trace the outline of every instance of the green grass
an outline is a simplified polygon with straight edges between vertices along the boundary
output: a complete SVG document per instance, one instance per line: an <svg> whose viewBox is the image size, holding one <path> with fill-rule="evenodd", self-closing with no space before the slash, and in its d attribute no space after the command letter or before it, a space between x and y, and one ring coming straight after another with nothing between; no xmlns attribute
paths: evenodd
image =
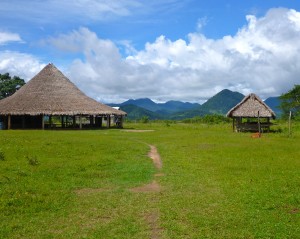
<svg viewBox="0 0 300 239"><path fill-rule="evenodd" d="M216 125L169 123L125 124L126 128L154 130L147 132L126 132L121 130L69 131L0 131L0 238L151 238L151 227L145 218L150 212L159 214L157 225L160 229L160 238L300 238L300 149L300 129L298 125L293 126L293 136L288 137L286 124L279 125L281 133L264 134L262 138L253 139L249 133L232 133L230 124ZM157 146L163 162L163 177L155 178L163 188L160 193L135 193L129 189L152 182L157 171L147 156L149 149L148 143Z"/></svg>

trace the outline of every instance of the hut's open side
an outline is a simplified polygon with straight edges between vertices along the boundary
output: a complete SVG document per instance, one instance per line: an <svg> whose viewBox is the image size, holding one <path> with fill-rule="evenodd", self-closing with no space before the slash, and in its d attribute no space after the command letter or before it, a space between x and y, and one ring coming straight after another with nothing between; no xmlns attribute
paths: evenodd
<svg viewBox="0 0 300 239"><path fill-rule="evenodd" d="M276 115L275 114L270 107L265 104L257 95L252 93L247 96L238 104L229 111L226 116L233 119L233 130L238 132L243 131L254 131L258 132L265 131L269 131L270 127L272 124L270 120L275 119Z"/></svg>
<svg viewBox="0 0 300 239"><path fill-rule="evenodd" d="M56 127L67 128L102 127L104 122L110 128L112 120L117 127L122 127L124 117L127 116L125 112L100 103L93 99L87 96L82 92L52 64L49 64L44 68L26 84L18 90L15 94L0 101L0 121L2 121L2 127L7 129L26 128L58 128Z"/></svg>

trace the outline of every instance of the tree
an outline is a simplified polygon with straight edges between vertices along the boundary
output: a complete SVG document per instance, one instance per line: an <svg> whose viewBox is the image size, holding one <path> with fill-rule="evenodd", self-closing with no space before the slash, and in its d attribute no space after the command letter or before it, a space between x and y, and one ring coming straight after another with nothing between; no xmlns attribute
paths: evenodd
<svg viewBox="0 0 300 239"><path fill-rule="evenodd" d="M0 100L9 96L15 93L19 88L25 84L25 81L19 77L18 76L14 76L13 78L8 74L10 73L6 73L4 74L0 74Z"/></svg>
<svg viewBox="0 0 300 239"><path fill-rule="evenodd" d="M293 89L292 89L286 93L281 95L280 98L281 102L280 107L282 109L283 113L283 115L287 116L290 111L292 112L294 116L300 115L300 85L295 85Z"/></svg>

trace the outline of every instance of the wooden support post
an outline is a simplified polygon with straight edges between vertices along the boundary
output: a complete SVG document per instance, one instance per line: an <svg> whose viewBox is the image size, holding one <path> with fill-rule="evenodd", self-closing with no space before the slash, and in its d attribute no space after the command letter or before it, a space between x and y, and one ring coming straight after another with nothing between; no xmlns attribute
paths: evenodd
<svg viewBox="0 0 300 239"><path fill-rule="evenodd" d="M107 128L110 128L110 115L107 115Z"/></svg>
<svg viewBox="0 0 300 239"><path fill-rule="evenodd" d="M42 119L42 128L44 131L45 126L44 119L44 115L42 113L41 117L42 117L41 121Z"/></svg>
<svg viewBox="0 0 300 239"><path fill-rule="evenodd" d="M80 114L79 119L79 128L82 129L82 116Z"/></svg>
<svg viewBox="0 0 300 239"><path fill-rule="evenodd" d="M11 115L8 115L7 124L7 128L8 130L11 129Z"/></svg>
<svg viewBox="0 0 300 239"><path fill-rule="evenodd" d="M76 126L76 116L74 114L73 119L73 128L77 127Z"/></svg>
<svg viewBox="0 0 300 239"><path fill-rule="evenodd" d="M121 116L120 123L120 128L123 128L123 122L124 118L125 117Z"/></svg>
<svg viewBox="0 0 300 239"><path fill-rule="evenodd" d="M94 116L91 115L90 118L90 123L91 129L94 125Z"/></svg>
<svg viewBox="0 0 300 239"><path fill-rule="evenodd" d="M288 125L289 131L289 138L291 135L291 119L292 113L290 110L289 115L289 121Z"/></svg>
<svg viewBox="0 0 300 239"><path fill-rule="evenodd" d="M49 118L49 128L52 128L52 115L50 115Z"/></svg>
<svg viewBox="0 0 300 239"><path fill-rule="evenodd" d="M233 117L232 129L234 133L235 127L235 118Z"/></svg>
<svg viewBox="0 0 300 239"><path fill-rule="evenodd" d="M25 129L25 117L27 116L23 115L22 116L22 129Z"/></svg>
<svg viewBox="0 0 300 239"><path fill-rule="evenodd" d="M258 112L258 124L259 138L261 134L261 130L260 119L259 110Z"/></svg>

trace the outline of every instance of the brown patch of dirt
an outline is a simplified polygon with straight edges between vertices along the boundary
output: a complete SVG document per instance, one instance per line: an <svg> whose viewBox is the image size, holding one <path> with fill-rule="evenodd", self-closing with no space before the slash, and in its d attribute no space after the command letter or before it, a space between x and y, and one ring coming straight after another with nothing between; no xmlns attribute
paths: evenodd
<svg viewBox="0 0 300 239"><path fill-rule="evenodd" d="M75 190L75 193L78 195L87 195L103 192L108 191L108 189L100 188L83 188L81 189Z"/></svg>
<svg viewBox="0 0 300 239"><path fill-rule="evenodd" d="M300 210L298 208L294 208L288 212L291 214L296 214L300 212Z"/></svg>
<svg viewBox="0 0 300 239"><path fill-rule="evenodd" d="M135 192L160 192L161 190L161 188L159 184L155 181L151 182L153 183L148 184L138 187L130 189L130 191Z"/></svg>
<svg viewBox="0 0 300 239"><path fill-rule="evenodd" d="M158 173L153 176L155 177L162 177L166 175L163 173Z"/></svg>
<svg viewBox="0 0 300 239"><path fill-rule="evenodd" d="M257 132L258 133L254 133L250 136L253 138L260 138L261 137L261 133Z"/></svg>
<svg viewBox="0 0 300 239"><path fill-rule="evenodd" d="M148 156L152 159L155 166L159 171L162 167L162 162L159 154L156 147L152 145L148 145L150 146L150 153L149 151Z"/></svg>
<svg viewBox="0 0 300 239"><path fill-rule="evenodd" d="M145 220L149 226L150 228L150 238L152 239L156 239L160 238L161 232L162 232L162 228L159 227L159 222L158 224L159 217L159 213L157 212L151 212L149 213L148 213L144 216Z"/></svg>

